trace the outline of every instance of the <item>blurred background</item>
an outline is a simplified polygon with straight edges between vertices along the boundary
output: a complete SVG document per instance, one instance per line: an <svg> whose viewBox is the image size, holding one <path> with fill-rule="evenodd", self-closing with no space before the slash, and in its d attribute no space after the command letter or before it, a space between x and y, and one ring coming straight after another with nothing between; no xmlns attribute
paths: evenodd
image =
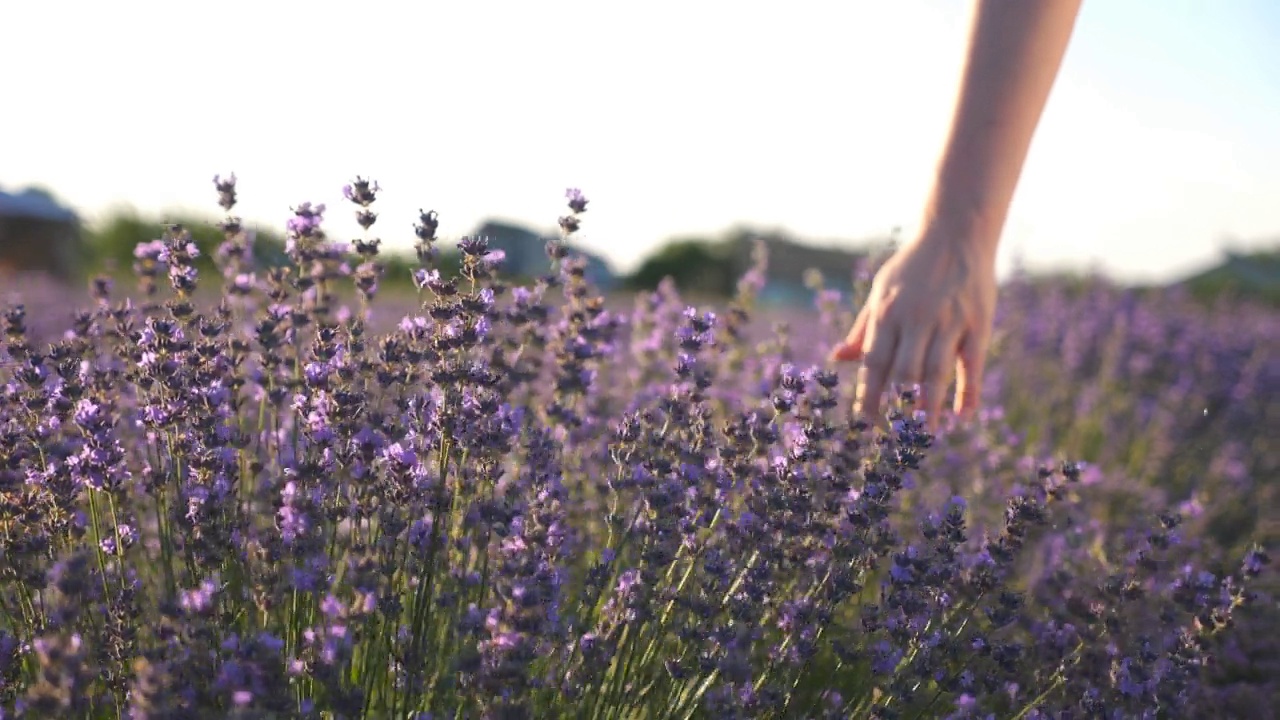
<svg viewBox="0 0 1280 720"><path fill-rule="evenodd" d="M158 236L161 222L185 221L209 247L219 237L212 175L235 172L241 181L239 213L259 234L260 260L275 263L289 207L304 201L327 203L330 235L355 238L357 229L340 190L357 173L381 182L379 235L387 249L408 253L419 208L438 210L445 240L481 231L508 251L510 273L535 274L543 262L539 239L553 232L566 187L581 187L592 201L578 247L591 256L593 277L605 288L651 287L668 274L685 290L721 295L748 264L754 239L770 245L769 303L810 303L803 270L820 266L829 288L849 285L858 258L885 241L913 233L950 115L964 50L971 0L820 2L650 2L637 7L585 2L349 3L228 1L204 5L140 2L10 3L0 24L0 60L7 69L0 141L0 276L44 272L78 283L85 273L128 268L134 244ZM1280 294L1280 141L1272 122L1280 110L1280 5L1263 0L1177 1L1088 0L1032 150L1001 244L999 273L1101 274L1134 287L1185 285L1201 296L1234 293L1276 302ZM392 264L387 283L407 282L408 270Z"/></svg>

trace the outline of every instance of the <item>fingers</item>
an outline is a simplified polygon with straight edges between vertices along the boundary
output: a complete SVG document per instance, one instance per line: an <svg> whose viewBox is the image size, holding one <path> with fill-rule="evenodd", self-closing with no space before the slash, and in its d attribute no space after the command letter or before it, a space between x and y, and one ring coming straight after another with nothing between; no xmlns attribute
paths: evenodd
<svg viewBox="0 0 1280 720"><path fill-rule="evenodd" d="M922 385L921 407L925 410L930 431L937 430L953 371L957 377L956 397L953 408L957 415L972 415L979 407L990 331L950 329L949 323L902 324L883 318L876 320L869 304L859 312L847 337L831 351L833 361L863 361L858 376L854 411L866 418L877 419L881 410L881 397L890 382L907 384L918 383ZM916 329L930 325L927 330Z"/></svg>
<svg viewBox="0 0 1280 720"><path fill-rule="evenodd" d="M981 393L987 346L989 341L989 331L979 330L968 333L961 342L957 359L957 385L954 408L957 415L968 415L976 412L980 404Z"/></svg>
<svg viewBox="0 0 1280 720"><path fill-rule="evenodd" d="M957 333L941 331L934 333L924 360L922 373L924 389L923 405L926 412L929 432L935 432L941 417L943 404L955 364L960 335Z"/></svg>
<svg viewBox="0 0 1280 720"><path fill-rule="evenodd" d="M932 327L909 325L900 330L888 379L891 393L896 388L925 382L922 370L932 331ZM891 402L897 398L890 398Z"/></svg>
<svg viewBox="0 0 1280 720"><path fill-rule="evenodd" d="M895 356L889 376L892 382L907 385L924 382L922 371L932 332L932 328L921 329L914 326L909 326L900 333L900 338L895 351Z"/></svg>
<svg viewBox="0 0 1280 720"><path fill-rule="evenodd" d="M868 311L865 305L857 315L852 328L844 340L834 348L831 354L831 360L846 362L860 360L863 356L864 339L868 323Z"/></svg>
<svg viewBox="0 0 1280 720"><path fill-rule="evenodd" d="M864 344L865 354L863 365L860 369L854 411L874 419L878 414L880 397L888 378L889 371L895 354L896 333L892 327L878 325L872 327Z"/></svg>

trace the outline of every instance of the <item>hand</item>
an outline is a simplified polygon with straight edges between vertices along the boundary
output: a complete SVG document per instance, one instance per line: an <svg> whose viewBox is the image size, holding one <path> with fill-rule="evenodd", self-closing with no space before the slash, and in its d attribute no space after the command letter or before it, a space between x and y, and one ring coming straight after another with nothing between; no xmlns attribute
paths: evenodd
<svg viewBox="0 0 1280 720"><path fill-rule="evenodd" d="M969 415L978 408L986 355L992 331L997 291L992 253L982 249L993 245L935 232L925 234L893 255L875 275L868 299L845 340L832 351L834 361L865 361L859 373L855 411L874 417L879 413L879 402L886 383L921 384L929 429L935 431L953 369L958 378L953 412Z"/></svg>

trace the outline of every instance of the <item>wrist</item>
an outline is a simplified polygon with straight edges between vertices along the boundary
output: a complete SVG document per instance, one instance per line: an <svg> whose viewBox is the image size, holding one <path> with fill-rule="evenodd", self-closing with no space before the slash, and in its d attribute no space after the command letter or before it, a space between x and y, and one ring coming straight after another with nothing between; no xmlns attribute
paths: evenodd
<svg viewBox="0 0 1280 720"><path fill-rule="evenodd" d="M953 203L948 205L931 204L923 219L918 238L921 243L936 247L943 246L971 258L976 262L994 267L1003 220L994 213L983 209L980 203Z"/></svg>

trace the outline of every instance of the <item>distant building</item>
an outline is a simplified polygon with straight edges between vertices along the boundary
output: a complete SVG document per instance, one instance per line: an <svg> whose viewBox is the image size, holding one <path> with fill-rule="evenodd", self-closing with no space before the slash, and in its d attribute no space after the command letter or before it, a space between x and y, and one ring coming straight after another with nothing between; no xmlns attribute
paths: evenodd
<svg viewBox="0 0 1280 720"><path fill-rule="evenodd" d="M501 273L508 276L534 277L545 274L550 270L550 261L546 253L545 246L550 237L513 224L490 221L481 225L471 234L487 238L491 249L501 250L507 255L500 268ZM607 262L599 256L570 244L572 254L586 259L586 278L601 291L608 291L617 287L619 280Z"/></svg>
<svg viewBox="0 0 1280 720"><path fill-rule="evenodd" d="M29 189L17 194L0 192L0 278L10 274L43 273L62 280L70 280L78 270L82 251L82 242L79 219L75 212L58 204L52 197L38 190Z"/></svg>

